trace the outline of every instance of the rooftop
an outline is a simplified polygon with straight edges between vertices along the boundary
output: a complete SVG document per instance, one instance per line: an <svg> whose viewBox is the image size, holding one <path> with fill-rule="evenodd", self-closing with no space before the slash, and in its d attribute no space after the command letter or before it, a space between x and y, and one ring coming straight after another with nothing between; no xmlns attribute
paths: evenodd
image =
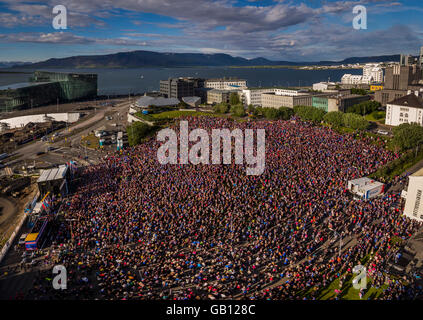
<svg viewBox="0 0 423 320"><path fill-rule="evenodd" d="M3 90L13 90L28 87L41 85L49 83L52 83L50 82L25 82L21 83L16 83L3 86L0 86L0 91Z"/></svg>
<svg viewBox="0 0 423 320"><path fill-rule="evenodd" d="M43 170L37 182L41 182L50 181L61 179L65 177L68 167L65 165L63 165L56 168L45 170Z"/></svg>
<svg viewBox="0 0 423 320"><path fill-rule="evenodd" d="M415 108L419 108L423 109L423 99L419 97L418 97L414 94L410 94L392 101L387 104L389 104L399 106L410 107Z"/></svg>
<svg viewBox="0 0 423 320"><path fill-rule="evenodd" d="M159 107L162 106L167 106L176 105L180 103L179 99L175 98L154 97L146 96L144 96L137 100L136 105L140 107L145 107L154 105Z"/></svg>

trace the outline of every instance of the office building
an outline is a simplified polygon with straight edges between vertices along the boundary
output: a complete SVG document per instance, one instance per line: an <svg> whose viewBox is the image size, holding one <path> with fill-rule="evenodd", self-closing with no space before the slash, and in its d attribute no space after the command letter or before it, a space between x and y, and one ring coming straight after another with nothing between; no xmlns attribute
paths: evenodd
<svg viewBox="0 0 423 320"><path fill-rule="evenodd" d="M407 90L409 85L418 84L422 77L421 70L420 66L415 65L409 66L405 66L395 65L386 69L385 89L396 90Z"/></svg>
<svg viewBox="0 0 423 320"><path fill-rule="evenodd" d="M63 73L40 71L35 71L33 75L28 82L13 84L0 87L0 112L6 112L45 105L50 103L74 101L84 99L94 99L97 95L97 74L87 74Z"/></svg>
<svg viewBox="0 0 423 320"><path fill-rule="evenodd" d="M209 88L221 90L238 90L247 89L247 81L242 79L234 78L221 78L217 79L209 79L205 80L204 85L204 87Z"/></svg>
<svg viewBox="0 0 423 320"><path fill-rule="evenodd" d="M407 66L397 65L386 68L385 82L384 89L375 92L375 101L379 102L385 107L389 101L390 102L406 95L409 89L410 89L414 86L418 86L420 81L422 78L422 71L421 67L417 65Z"/></svg>
<svg viewBox="0 0 423 320"><path fill-rule="evenodd" d="M337 111L346 112L348 108L354 105L370 100L370 96L366 95L346 94L340 93L342 94L328 95L323 95L313 96L312 101L312 106L323 110L327 112Z"/></svg>
<svg viewBox="0 0 423 320"><path fill-rule="evenodd" d="M312 106L312 100L313 96L309 94L287 95L283 95L273 92L271 93L263 93L261 98L262 102L262 107L267 108L274 108L287 107L292 108L298 105L308 106Z"/></svg>
<svg viewBox="0 0 423 320"><path fill-rule="evenodd" d="M207 91L207 104L210 104L229 103L230 99L230 95L233 93L237 93L238 95L238 92L233 90L228 90L210 89L212 90Z"/></svg>
<svg viewBox="0 0 423 320"><path fill-rule="evenodd" d="M402 54L401 53L400 60L400 66L409 66L413 64L414 64L414 57L412 55Z"/></svg>
<svg viewBox="0 0 423 320"><path fill-rule="evenodd" d="M164 95L167 98L171 98L182 99L183 97L194 96L194 86L196 82L190 78L172 78L165 80L160 80L160 93Z"/></svg>

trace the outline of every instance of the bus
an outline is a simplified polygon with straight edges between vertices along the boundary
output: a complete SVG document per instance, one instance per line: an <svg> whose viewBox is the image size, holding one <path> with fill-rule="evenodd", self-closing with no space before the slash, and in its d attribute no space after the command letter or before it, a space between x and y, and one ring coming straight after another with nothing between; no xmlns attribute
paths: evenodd
<svg viewBox="0 0 423 320"><path fill-rule="evenodd" d="M43 216L39 218L38 218L30 232L27 236L25 240L25 246L26 250L30 251L31 250L36 250L40 249L43 243L45 236L47 232L47 226L49 221L47 216Z"/></svg>
<svg viewBox="0 0 423 320"><path fill-rule="evenodd" d="M7 153L4 153L0 154L0 160L6 159L9 155Z"/></svg>

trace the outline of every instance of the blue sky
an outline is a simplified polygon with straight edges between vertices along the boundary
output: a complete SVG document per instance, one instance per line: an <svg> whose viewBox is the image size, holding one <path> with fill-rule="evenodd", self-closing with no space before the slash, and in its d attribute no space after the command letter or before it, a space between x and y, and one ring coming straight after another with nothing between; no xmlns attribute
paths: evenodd
<svg viewBox="0 0 423 320"><path fill-rule="evenodd" d="M106 54L125 51L142 50L169 52L225 53L246 58L264 57L275 60L304 61L341 60L348 57L406 53L416 54L423 43L423 0L352 0L348 1L324 0L287 1L283 0L96 0L54 0L42 1L0 0L0 61L34 61L78 55ZM52 25L53 16L52 10L55 5L64 5L67 9L68 30L55 30ZM363 5L367 10L367 30L355 30L352 25L353 9L357 5Z"/></svg>

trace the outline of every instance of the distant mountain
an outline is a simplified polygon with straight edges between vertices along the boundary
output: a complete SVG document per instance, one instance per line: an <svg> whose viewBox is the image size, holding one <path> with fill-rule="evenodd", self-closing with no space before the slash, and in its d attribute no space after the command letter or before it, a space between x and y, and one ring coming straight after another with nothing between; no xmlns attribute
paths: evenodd
<svg viewBox="0 0 423 320"><path fill-rule="evenodd" d="M0 68L4 68L17 67L25 65L32 64L29 62L19 62L15 61L5 62L0 61Z"/></svg>
<svg viewBox="0 0 423 320"><path fill-rule="evenodd" d="M126 68L149 67L177 67L200 66L265 66L284 65L288 66L315 65L346 64L353 63L399 61L399 55L368 57L358 57L350 58L337 62L332 61L306 62L272 61L261 57L253 59L247 59L240 57L236 57L226 54L177 53L163 53L148 51L134 51L130 52L123 52L114 54L102 55L75 56L64 58L53 58L45 61L23 65L16 65L13 67L26 68Z"/></svg>
<svg viewBox="0 0 423 320"><path fill-rule="evenodd" d="M381 56L361 57L357 57L347 58L340 63L345 64L363 63L380 62L390 62L394 61L399 62L400 60L400 55L384 55L386 56Z"/></svg>

